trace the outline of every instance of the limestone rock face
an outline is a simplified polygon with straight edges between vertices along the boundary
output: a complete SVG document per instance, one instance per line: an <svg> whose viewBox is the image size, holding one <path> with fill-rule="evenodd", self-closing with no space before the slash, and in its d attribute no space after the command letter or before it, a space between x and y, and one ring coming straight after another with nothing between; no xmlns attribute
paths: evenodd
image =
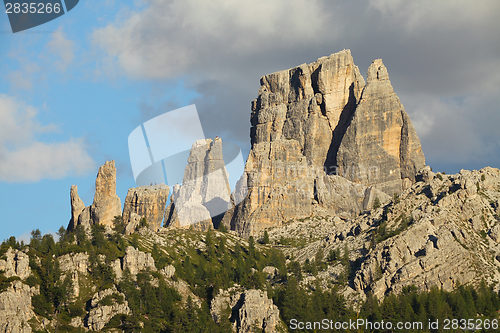
<svg viewBox="0 0 500 333"><path fill-rule="evenodd" d="M128 246L125 251L125 256L121 260L119 259L112 263L112 268L117 278L121 278L123 271L128 268L132 276L135 277L136 274L143 270L149 269L153 271L157 271L154 260L151 253L146 253L136 249L132 246Z"/></svg>
<svg viewBox="0 0 500 333"><path fill-rule="evenodd" d="M0 332L32 333L32 330L28 322L35 314L32 309L31 298L35 291L25 284L20 281L14 281L4 292L0 293Z"/></svg>
<svg viewBox="0 0 500 333"><path fill-rule="evenodd" d="M130 212L130 213L127 218L128 222L126 224L125 230L125 234L128 235L132 234L140 224L141 216L134 212Z"/></svg>
<svg viewBox="0 0 500 333"><path fill-rule="evenodd" d="M83 209L83 211L79 214L78 218L78 222L77 225L81 225L84 229L89 237L91 236L91 227L93 223L91 216L91 210L92 206L88 206Z"/></svg>
<svg viewBox="0 0 500 333"><path fill-rule="evenodd" d="M350 213L346 215L354 216L363 211L372 209L375 199L378 198L380 202L384 202L390 199L390 198L387 194L372 187L367 187L361 184L354 183L340 176L334 175L324 175L317 178L315 184L318 201L322 206L333 207L332 211L339 214Z"/></svg>
<svg viewBox="0 0 500 333"><path fill-rule="evenodd" d="M248 237L263 229L280 223L294 217L300 218L311 215L312 209L312 202L314 198L314 169L309 167L306 158L301 153L300 143L296 140L281 139L273 142L256 143L250 152L245 168L245 172L247 176L248 196L236 207L231 223L231 228L244 237Z"/></svg>
<svg viewBox="0 0 500 333"><path fill-rule="evenodd" d="M223 222L245 238L267 227L279 225L288 219L309 217L315 209L314 204L333 211L351 214L357 213L371 206L376 195L380 197L400 192L415 182L417 172L426 165L418 138L409 118L391 86L386 69L380 60L376 60L370 67L366 84L348 49L313 62L262 77L258 98L252 102L251 125L251 140L252 146L245 169L247 180L248 195L243 202L224 216ZM363 196L352 193L353 185L348 186L351 190L341 193L331 193L326 185L333 182L340 183L340 179L326 178L334 175L341 176L352 182L363 184ZM375 189L386 194L374 193ZM373 188L365 193L367 187Z"/></svg>
<svg viewBox="0 0 500 333"><path fill-rule="evenodd" d="M308 65L304 64L294 68L267 75L261 78L261 85L258 98L252 102L251 131L252 146L258 143L290 138L298 141L300 149L311 165L324 167L336 148L332 144L332 137L342 137L348 121L355 107L365 83L358 69L354 64L350 51L345 50L329 56L321 58L315 62Z"/></svg>
<svg viewBox="0 0 500 333"><path fill-rule="evenodd" d="M229 307L231 311L228 314L232 321L233 331L240 333L245 333L254 332L255 327L264 332L276 332L285 326L280 319L278 306L274 305L272 299L267 298L267 292L253 289L244 291L239 291L232 289L227 290L220 290L219 294L212 300L211 307L211 313L216 323L220 322L225 309ZM236 313L235 318L230 315Z"/></svg>
<svg viewBox="0 0 500 333"><path fill-rule="evenodd" d="M79 273L86 274L88 273L89 257L87 253L71 253L58 257L60 268L63 274L61 274L61 280L64 280L68 273L71 277L72 283L71 299L74 300L79 297L80 293L80 284Z"/></svg>
<svg viewBox="0 0 500 333"><path fill-rule="evenodd" d="M71 253L58 257L61 271L76 271L84 274L88 273L89 257L88 253Z"/></svg>
<svg viewBox="0 0 500 333"><path fill-rule="evenodd" d="M4 271L5 278L17 276L23 280L27 278L31 273L31 269L29 265L29 256L22 251L16 250L9 248L5 254L6 260L0 260L0 271Z"/></svg>
<svg viewBox="0 0 500 333"><path fill-rule="evenodd" d="M185 169L182 185L174 185L171 198L172 202L167 209L165 216L165 227L190 228L201 230L213 229L212 217L214 217L222 214L232 207L230 185L229 187L228 176L225 166L222 153L222 142L220 138L210 139L196 141L191 148L188 163Z"/></svg>
<svg viewBox="0 0 500 333"><path fill-rule="evenodd" d="M380 59L373 61L368 70L368 79L360 100L350 124L341 142L337 156L337 163L343 176L352 181L374 186L388 194L399 193L414 182L417 172L425 166L425 160L420 143L410 119L392 88L386 68Z"/></svg>
<svg viewBox="0 0 500 333"><path fill-rule="evenodd" d="M99 168L98 174L96 180L96 188L94 197L94 201L91 207L91 215L93 224L102 224L110 226L113 226L113 221L115 216L121 215L121 204L120 199L116 194L116 170L114 161L107 161L104 165Z"/></svg>
<svg viewBox="0 0 500 333"><path fill-rule="evenodd" d="M100 167L96 179L96 188L94 198L92 205L85 207L78 195L76 186L74 184L71 188L70 194L72 213L72 218L69 223L68 230L71 230L78 225L82 225L89 235L91 226L97 224L103 224L112 228L114 217L121 215L121 203L120 199L116 194L116 170L114 161L107 161L104 165Z"/></svg>
<svg viewBox="0 0 500 333"><path fill-rule="evenodd" d="M123 269L124 271L127 267L133 275L137 274L140 270L150 269L156 272L156 267L153 258L151 254L140 251L129 245L126 249L125 255L123 258Z"/></svg>
<svg viewBox="0 0 500 333"><path fill-rule="evenodd" d="M131 313L130 309L123 293L119 293L117 289L113 285L113 287L99 292L94 295L91 301L91 309L89 313L88 317L86 321L86 326L91 330L96 331L100 331L108 322L111 318L117 314L125 314L127 315ZM114 298L111 305L104 305L99 303L107 296L115 297L114 296L120 297L124 300L121 302L117 302Z"/></svg>
<svg viewBox="0 0 500 333"><path fill-rule="evenodd" d="M72 185L71 188L70 192L71 214L71 218L70 222L68 226L68 230L73 230L76 226L78 224L78 220L79 216L84 209L85 208L85 204L84 203L80 198L78 194L78 190L76 185Z"/></svg>
<svg viewBox="0 0 500 333"><path fill-rule="evenodd" d="M414 285L421 291L428 291L434 286L449 291L453 290L459 282L463 284L477 284L484 277L487 283L496 283L500 278L498 270L500 263L493 258L500 252L497 242L500 219L493 203L500 199L500 169L486 168L479 171L463 171L455 175L436 176L428 182L418 182L401 194L400 202L387 205L386 230L402 230L397 235L380 242L367 254L352 283L357 290L370 291L380 299L390 291L400 293L405 286ZM349 243L356 243L355 239L366 240L368 235L375 230L379 220L383 219L382 208L366 216L358 218L347 235L356 236ZM470 192L465 184L474 184L474 188L479 187L480 192ZM338 236L336 242L343 238ZM364 224L369 226L360 227Z"/></svg>
<svg viewBox="0 0 500 333"><path fill-rule="evenodd" d="M160 227L163 220L166 204L169 193L169 187L163 183L158 185L150 186L143 186L129 189L125 200L123 212L123 220L128 225L133 219L130 213L135 213L141 217L145 217L150 228L155 231Z"/></svg>

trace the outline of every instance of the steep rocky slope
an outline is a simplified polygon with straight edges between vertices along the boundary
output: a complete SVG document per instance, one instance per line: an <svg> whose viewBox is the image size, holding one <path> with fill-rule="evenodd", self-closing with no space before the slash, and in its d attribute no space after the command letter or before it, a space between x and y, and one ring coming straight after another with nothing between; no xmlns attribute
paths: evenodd
<svg viewBox="0 0 500 333"><path fill-rule="evenodd" d="M500 170L488 167L478 171L462 170L459 174L449 175L434 173L427 166L416 176L417 182L398 196L382 203L380 208L374 209L356 218L343 218L327 216L292 221L285 226L267 229L272 244L291 244L282 248L284 252L302 262L314 260L319 250L325 260L331 250L341 254L348 248L352 272L349 283L343 291L353 299L363 299L365 293L370 292L382 299L390 292L399 293L407 286L414 285L421 291L428 291L434 286L450 291L462 284L477 285L483 279L496 290L500 289L500 208ZM332 261L324 271L306 280L305 284L319 280L325 288L339 278L345 267L338 261Z"/></svg>
<svg viewBox="0 0 500 333"><path fill-rule="evenodd" d="M126 323L132 317L133 308L129 302L149 303L147 293L163 284L172 289L181 297L173 304L180 309L194 306L200 309L207 300L200 297L200 291L196 285L182 279L173 264L167 264L162 260L176 258L173 263L182 270L187 258L186 253L206 252L209 245L206 233L193 230L171 229L161 228L158 234L143 226L134 236L125 236L125 244L136 241L136 247L126 246L122 254L116 260L101 254L95 255L96 248L90 247L91 252L72 252L58 256L49 253L48 257L27 247L22 251L8 248L4 256L6 260L0 260L0 267L4 276L15 279L4 289L0 291L0 332L31 332L35 330L62 331L82 329L86 331L113 331L113 325L122 322ZM263 291L235 285L233 289L221 290L207 306L212 307L214 316L231 324L235 332L249 332L257 327L267 332L275 332L277 327L284 328L278 309ZM46 281L37 279L46 272L39 268L49 264L52 260L56 261L58 266L50 266L61 274L57 281L53 281L53 290L49 291L45 290L43 295L51 294L63 286L68 276L71 282L66 289L67 295L60 311L64 308L65 315L61 316L52 308L53 313L43 314L43 310L35 308L41 304L32 296L39 295L42 284L46 287ZM211 237L223 239L228 249L249 248L249 243L235 235L213 231ZM139 295L139 299L130 299L130 292L125 294L123 282L132 279L134 287ZM231 306L235 314L227 316L219 310ZM99 270L108 278L108 282L102 284ZM29 260L39 266L33 272L30 268ZM225 295L233 295L230 302ZM109 267L109 271L99 264ZM73 243L72 248L79 247ZM146 317L143 321L151 319Z"/></svg>

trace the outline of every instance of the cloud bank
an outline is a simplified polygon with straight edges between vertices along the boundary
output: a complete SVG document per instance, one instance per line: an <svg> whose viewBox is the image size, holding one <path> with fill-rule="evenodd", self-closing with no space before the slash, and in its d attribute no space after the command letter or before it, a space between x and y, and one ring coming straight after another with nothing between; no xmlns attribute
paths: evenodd
<svg viewBox="0 0 500 333"><path fill-rule="evenodd" d="M57 132L58 128L53 125L42 125L37 119L37 110L30 106L10 96L0 94L0 143L0 180L8 182L35 182L44 179L60 179L68 176L81 175L94 169L95 163L88 153L84 141L80 139L70 139L64 142L42 142L39 137L49 133Z"/></svg>
<svg viewBox="0 0 500 333"><path fill-rule="evenodd" d="M494 0L481 2L420 0L410 2L401 0L332 1L325 0L291 1L278 0L273 2L258 0L250 2L223 0L201 2L193 0L148 0L141 6L120 13L115 21L93 31L92 43L106 54L100 62L133 79L157 82L181 79L201 96L195 100L207 136L228 136L231 140L248 147L250 103L257 94L259 78L263 75L304 63L346 48L350 48L356 63L364 73L373 59L382 58L388 69L394 87L414 122L422 141L427 161L444 167L462 163L465 169L471 162L500 167L499 130L492 123L498 124L500 85L500 45L497 41L500 34L500 24L496 14L500 12L500 3ZM170 110L157 110L159 114Z"/></svg>

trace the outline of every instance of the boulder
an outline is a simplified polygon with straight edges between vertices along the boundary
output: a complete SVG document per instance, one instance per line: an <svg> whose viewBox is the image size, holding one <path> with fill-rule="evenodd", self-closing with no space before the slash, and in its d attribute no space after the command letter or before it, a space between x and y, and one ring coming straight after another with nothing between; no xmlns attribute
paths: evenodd
<svg viewBox="0 0 500 333"><path fill-rule="evenodd" d="M125 235L129 235L133 233L140 224L141 218L141 216L134 212L130 212L130 213L127 217L127 221L125 229Z"/></svg>
<svg viewBox="0 0 500 333"><path fill-rule="evenodd" d="M272 299L267 298L267 292L253 289L242 291L233 288L228 290L220 290L218 295L212 300L211 307L211 313L215 322L219 323L222 319L225 309L229 308L228 318L231 322L233 327L233 331L240 333L247 333L254 332L256 327L259 331L266 332L276 332L286 327L280 318L278 306L274 305Z"/></svg>
<svg viewBox="0 0 500 333"><path fill-rule="evenodd" d="M131 274L134 278L140 271L145 270L157 271L154 260L151 254L138 250L131 246L128 246L125 251L125 255L122 259L118 259L112 262L111 266L114 272L118 279L122 277L124 270L128 268Z"/></svg>
<svg viewBox="0 0 500 333"><path fill-rule="evenodd" d="M127 315L131 313L130 309L123 293L118 292L118 291L114 285L113 287L96 293L92 298L90 304L90 311L85 323L87 328L94 331L101 331L112 317L118 314L125 314ZM102 301L105 297L112 298L110 306L109 303L102 304ZM119 302L115 298L119 298L123 301Z"/></svg>

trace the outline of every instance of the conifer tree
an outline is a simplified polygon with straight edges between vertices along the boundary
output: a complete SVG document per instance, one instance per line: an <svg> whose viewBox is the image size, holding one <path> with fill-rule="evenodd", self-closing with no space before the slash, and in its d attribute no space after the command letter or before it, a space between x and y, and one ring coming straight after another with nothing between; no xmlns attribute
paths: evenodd
<svg viewBox="0 0 500 333"><path fill-rule="evenodd" d="M270 241L268 232L266 231L268 230L264 231L264 234L262 243L265 244L269 244Z"/></svg>

